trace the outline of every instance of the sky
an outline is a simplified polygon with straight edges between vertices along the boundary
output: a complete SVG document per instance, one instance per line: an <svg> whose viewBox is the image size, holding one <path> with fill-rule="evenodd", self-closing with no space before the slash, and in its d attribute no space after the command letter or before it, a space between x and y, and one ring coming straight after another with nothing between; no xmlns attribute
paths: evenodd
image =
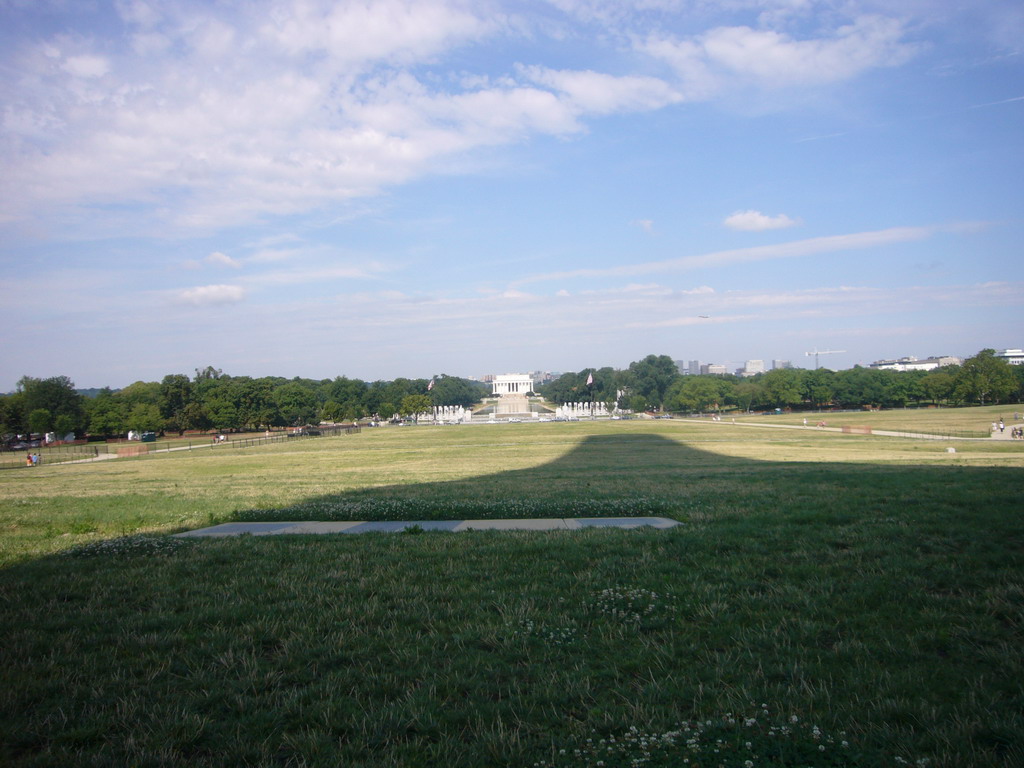
<svg viewBox="0 0 1024 768"><path fill-rule="evenodd" d="M386 379L625 366L650 354L740 367L748 359L793 361L839 369L891 357L971 354L1024 345L1024 7L1018 0L634 0L362 0L0 0L0 285L6 312L0 335L0 391L11 391L21 377L69 376L79 387L120 387L212 365L230 375Z"/></svg>

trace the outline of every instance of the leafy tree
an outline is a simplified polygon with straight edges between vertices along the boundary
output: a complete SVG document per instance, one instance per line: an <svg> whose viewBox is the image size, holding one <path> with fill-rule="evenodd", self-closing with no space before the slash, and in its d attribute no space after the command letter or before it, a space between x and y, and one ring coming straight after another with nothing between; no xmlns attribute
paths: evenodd
<svg viewBox="0 0 1024 768"><path fill-rule="evenodd" d="M920 386L925 396L935 404L950 400L953 396L956 385L956 371L949 370L949 366L926 372L920 382Z"/></svg>
<svg viewBox="0 0 1024 768"><path fill-rule="evenodd" d="M375 381L368 385L363 400L363 404L364 412L371 415L376 414L383 418L389 418L394 412L394 404L385 396L386 392L387 382L381 381ZM386 400L390 403L391 413L388 417L383 416L382 409Z"/></svg>
<svg viewBox="0 0 1024 768"><path fill-rule="evenodd" d="M742 410L747 411L751 410L753 404L759 402L763 396L762 388L759 382L755 379L746 379L735 384L727 395L727 400L735 404Z"/></svg>
<svg viewBox="0 0 1024 768"><path fill-rule="evenodd" d="M381 402L375 412L384 420L389 420L394 416L397 410L394 404L390 402Z"/></svg>
<svg viewBox="0 0 1024 768"><path fill-rule="evenodd" d="M803 402L803 389L801 371L796 369L776 368L763 374L759 379L762 395L761 401L766 405L778 408L792 406Z"/></svg>
<svg viewBox="0 0 1024 768"><path fill-rule="evenodd" d="M431 411L432 405L430 398L425 395L415 394L404 396L399 407L399 413L404 416L409 417L424 412Z"/></svg>
<svg viewBox="0 0 1024 768"><path fill-rule="evenodd" d="M646 398L641 395L633 395L628 397L627 403L628 409L636 413L646 412L648 405Z"/></svg>
<svg viewBox="0 0 1024 768"><path fill-rule="evenodd" d="M0 435L6 436L21 433L27 431L27 419L24 412L24 397L22 393L15 393L8 395L0 395Z"/></svg>
<svg viewBox="0 0 1024 768"><path fill-rule="evenodd" d="M52 417L46 432L53 428L56 418L63 416L67 416L73 430L84 424L85 418L82 396L75 390L74 384L67 376L57 376L45 379L37 379L25 376L18 383L18 391L23 393L23 405L25 412L30 415L37 410L47 410Z"/></svg>
<svg viewBox="0 0 1024 768"><path fill-rule="evenodd" d="M1012 396L1017 402L1024 402L1024 365L1013 365L1011 367L1017 383L1017 387Z"/></svg>
<svg viewBox="0 0 1024 768"><path fill-rule="evenodd" d="M343 419L345 411L344 406L334 400L330 400L321 408L320 415L321 420L335 422Z"/></svg>
<svg viewBox="0 0 1024 768"><path fill-rule="evenodd" d="M590 394L586 388L587 370L579 373L566 372L556 379L538 388L538 393L551 402L562 405L568 402L588 402Z"/></svg>
<svg viewBox="0 0 1024 768"><path fill-rule="evenodd" d="M53 424L54 418L50 410L43 408L36 408L29 413L28 420L29 432L34 433L43 434L50 431Z"/></svg>
<svg viewBox="0 0 1024 768"><path fill-rule="evenodd" d="M402 411L400 405L406 396L417 394L427 396L427 386L429 382L425 379L421 379L413 380L401 377L384 384L381 396L381 402L386 401L399 404L398 412Z"/></svg>
<svg viewBox="0 0 1024 768"><path fill-rule="evenodd" d="M292 426L310 423L314 420L319 409L315 392L306 384L300 381L292 380L276 388L273 393L273 398L284 424Z"/></svg>
<svg viewBox="0 0 1024 768"><path fill-rule="evenodd" d="M66 435L74 433L77 427L75 420L69 414L61 414L55 417L53 430L56 434L57 439L63 439Z"/></svg>
<svg viewBox="0 0 1024 768"><path fill-rule="evenodd" d="M129 429L140 432L151 431L155 432L160 430L164 421L159 409L156 405L145 403L138 403L131 408L128 417L128 423Z"/></svg>
<svg viewBox="0 0 1024 768"><path fill-rule="evenodd" d="M816 407L820 408L831 403L835 394L835 383L836 375L834 371L826 368L820 368L804 372L802 378L802 391L804 399Z"/></svg>
<svg viewBox="0 0 1024 768"><path fill-rule="evenodd" d="M920 370L913 370L905 373L906 381L906 392L909 399L916 403L920 404L923 400L927 398L923 385L927 372Z"/></svg>
<svg viewBox="0 0 1024 768"><path fill-rule="evenodd" d="M642 395L650 405L660 408L664 400L666 391L673 382L679 375L678 369L674 361L666 355L657 356L652 354L639 361L631 363L629 367L629 386L634 394Z"/></svg>
<svg viewBox="0 0 1024 768"><path fill-rule="evenodd" d="M213 424L208 411L205 406L201 403L194 401L186 405L181 415L181 423L184 429L201 430L208 430Z"/></svg>
<svg viewBox="0 0 1024 768"><path fill-rule="evenodd" d="M364 381L340 376L326 383L323 388L325 400L325 406L332 402L338 406L331 409L331 419L342 419L347 412L354 412L358 415L362 415L365 407L365 400L368 388Z"/></svg>
<svg viewBox="0 0 1024 768"><path fill-rule="evenodd" d="M458 377L441 374L433 379L435 384L430 392L430 399L434 405L451 407L460 406L468 408L478 402L489 393L488 387L480 382L474 382Z"/></svg>
<svg viewBox="0 0 1024 768"><path fill-rule="evenodd" d="M269 377L254 379L247 377L236 377L222 385L222 398L230 400L236 407L241 425L255 428L274 425L280 426L289 424L280 413L274 395L275 388L285 383L284 379Z"/></svg>
<svg viewBox="0 0 1024 768"><path fill-rule="evenodd" d="M208 366L203 369L195 369L195 382L198 383L204 381L208 381L220 379L224 376L223 371L212 366Z"/></svg>
<svg viewBox="0 0 1024 768"><path fill-rule="evenodd" d="M237 408L234 403L227 399L213 399L207 405L209 420L211 425L218 430L227 431L233 431L241 428L242 422Z"/></svg>
<svg viewBox="0 0 1024 768"><path fill-rule="evenodd" d="M718 376L681 376L671 386L665 396L665 406L668 410L686 412L702 412L713 409L717 410L722 402L726 385Z"/></svg>
<svg viewBox="0 0 1024 768"><path fill-rule="evenodd" d="M956 388L966 400L978 400L980 405L985 405L986 401L997 402L1010 396L1018 387L1017 380L1010 365L1003 359L996 357L994 349L985 349L964 361L957 376Z"/></svg>
<svg viewBox="0 0 1024 768"><path fill-rule="evenodd" d="M873 405L880 406L887 401L889 395L887 391L885 379L879 370L855 366L854 368L842 371L836 372L836 382L835 401L845 407L857 407L865 405Z"/></svg>
<svg viewBox="0 0 1024 768"><path fill-rule="evenodd" d="M183 433L185 420L182 415L186 406L192 401L192 386L188 377L183 374L172 374L164 377L159 387L159 409L162 417L166 420L168 428Z"/></svg>
<svg viewBox="0 0 1024 768"><path fill-rule="evenodd" d="M118 435L127 432L127 408L122 400L113 394L109 389L105 389L91 402L89 415L88 432L93 435Z"/></svg>
<svg viewBox="0 0 1024 768"><path fill-rule="evenodd" d="M137 381L132 384L124 388L117 393L117 397L127 404L129 407L133 407L137 404L142 403L158 405L160 401L160 384L157 382L149 382Z"/></svg>

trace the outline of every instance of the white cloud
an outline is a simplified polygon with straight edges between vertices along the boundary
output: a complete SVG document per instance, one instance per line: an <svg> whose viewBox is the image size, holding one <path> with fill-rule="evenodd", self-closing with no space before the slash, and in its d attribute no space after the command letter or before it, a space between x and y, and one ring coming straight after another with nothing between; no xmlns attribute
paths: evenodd
<svg viewBox="0 0 1024 768"><path fill-rule="evenodd" d="M647 219L639 219L631 222L631 225L636 226L642 229L649 234L653 234L653 230L654 224L653 220Z"/></svg>
<svg viewBox="0 0 1024 768"><path fill-rule="evenodd" d="M217 251L207 256L206 261L211 264L220 266L224 266L236 269L241 268L241 263L229 256L221 252Z"/></svg>
<svg viewBox="0 0 1024 768"><path fill-rule="evenodd" d="M271 13L271 20L260 29L260 34L291 55L313 52L326 54L333 59L363 62L385 59L401 61L418 61L461 41L483 38L501 22L481 12L473 13L470 5L432 0L376 0L372 3L332 3L300 2L277 6Z"/></svg>
<svg viewBox="0 0 1024 768"><path fill-rule="evenodd" d="M306 267L268 272L244 278L244 282L248 285L257 286L274 286L297 285L343 280L360 279L367 279L378 273L386 271L386 267L376 262L370 262L361 266L340 266Z"/></svg>
<svg viewBox="0 0 1024 768"><path fill-rule="evenodd" d="M792 219L783 213L773 216L767 215L755 210L747 210L745 211L738 211L727 217L724 221L725 226L739 231L761 231L787 228L797 225L800 221Z"/></svg>
<svg viewBox="0 0 1024 768"><path fill-rule="evenodd" d="M495 71L445 70L445 57L461 48L548 34L544 27L495 6L459 0L380 0L374 3L289 0L231 8L197 3L165 4L127 0L116 5L126 31L120 50L114 41L59 38L31 41L6 66L24 77L9 78L4 90L6 142L1 149L0 221L31 220L62 208L67 221L82 221L76 207L130 203L139 234L152 234L155 227L211 231L268 216L303 213L377 194L392 185L452 167L452 161L478 149L521 141L537 135L567 136L585 131L588 118L660 109L688 98L708 96L731 78L747 78L769 85L842 79L869 67L895 64L910 54L899 21L867 15L820 37L801 40L767 29L720 27L684 38L663 31L660 12L649 15L602 2L562 5L569 16L623 20L632 31L615 38L673 66L679 78L673 82L651 75L648 61L634 72L611 74L598 66L560 69L499 59ZM645 0L641 10L671 9L673 0Z"/></svg>
<svg viewBox="0 0 1024 768"><path fill-rule="evenodd" d="M245 288L235 285L208 285L183 290L177 293L176 297L179 302L196 306L231 304L243 301L245 297Z"/></svg>
<svg viewBox="0 0 1024 768"><path fill-rule="evenodd" d="M522 285L536 282L588 277L617 277L678 272L741 263L802 257L843 251L885 246L894 243L924 240L940 230L935 227L895 227L890 229L813 238L770 245L714 252L657 261L600 268L589 268L533 275L514 281L513 285Z"/></svg>
<svg viewBox="0 0 1024 768"><path fill-rule="evenodd" d="M658 33L650 34L639 49L674 66L691 98L709 96L732 81L751 81L768 88L827 84L849 79L869 69L902 64L918 51L919 47L904 40L906 34L903 23L897 19L874 15L862 15L831 33L807 39L795 39L782 31L744 26L720 26L702 34L682 39Z"/></svg>
<svg viewBox="0 0 1024 768"><path fill-rule="evenodd" d="M902 64L917 49L901 40L905 32L899 20L877 16L862 16L850 24L840 28L831 36L805 40L795 40L784 34L769 30L757 30L746 27L724 27L713 30L703 36L701 43L706 56L714 64L739 75L752 77L773 86L825 83L849 78L869 68Z"/></svg>
<svg viewBox="0 0 1024 768"><path fill-rule="evenodd" d="M619 112L653 110L681 101L683 97L663 80L651 77L627 76L615 76L588 70L584 71L556 70L540 67L525 67L521 69L528 78L537 83L554 89L566 95L580 113L601 115Z"/></svg>
<svg viewBox="0 0 1024 768"><path fill-rule="evenodd" d="M99 78L110 72L110 64L105 58L93 55L70 56L61 67L74 77L83 78Z"/></svg>

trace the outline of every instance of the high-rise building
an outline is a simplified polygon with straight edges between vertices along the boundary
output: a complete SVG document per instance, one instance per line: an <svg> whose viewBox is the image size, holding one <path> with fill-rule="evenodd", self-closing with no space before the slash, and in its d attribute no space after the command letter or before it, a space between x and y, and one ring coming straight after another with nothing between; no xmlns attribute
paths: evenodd
<svg viewBox="0 0 1024 768"><path fill-rule="evenodd" d="M765 371L765 368L763 360L747 360L743 368L738 371L738 375L745 377L754 376Z"/></svg>
<svg viewBox="0 0 1024 768"><path fill-rule="evenodd" d="M791 361L787 360L772 360L772 370L781 369L790 369L793 367Z"/></svg>

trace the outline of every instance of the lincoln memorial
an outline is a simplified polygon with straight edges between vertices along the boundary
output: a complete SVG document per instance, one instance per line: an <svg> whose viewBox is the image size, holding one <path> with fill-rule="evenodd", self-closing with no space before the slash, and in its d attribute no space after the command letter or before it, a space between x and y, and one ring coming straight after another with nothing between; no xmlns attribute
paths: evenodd
<svg viewBox="0 0 1024 768"><path fill-rule="evenodd" d="M506 374L504 375L496 375L492 383L492 394L499 397L512 396L522 397L533 391L534 387L534 383L531 377L526 374Z"/></svg>

